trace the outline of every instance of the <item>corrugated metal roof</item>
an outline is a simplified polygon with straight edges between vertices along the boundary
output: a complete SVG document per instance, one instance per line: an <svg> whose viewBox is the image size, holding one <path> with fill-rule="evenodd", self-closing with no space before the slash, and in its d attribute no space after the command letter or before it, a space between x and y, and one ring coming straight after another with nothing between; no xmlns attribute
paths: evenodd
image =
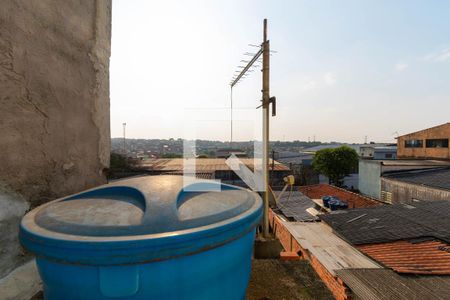
<svg viewBox="0 0 450 300"><path fill-rule="evenodd" d="M433 237L444 241L450 244L450 224L449 220L450 212L450 201L437 201L435 202L423 202L412 205L401 204L395 205L387 205L371 208L365 208L346 210L318 216L324 221L330 225L337 232L353 244L363 244L388 242L425 237Z"/></svg>
<svg viewBox="0 0 450 300"><path fill-rule="evenodd" d="M153 171L160 171L164 172L171 171L180 171L184 169L184 162L192 163L195 164L196 171L200 172L219 171L229 171L231 170L226 163L226 159L222 158L215 158L193 159L173 158L175 159L152 159L144 161L140 164L143 168L147 168ZM239 158L240 161L253 171L254 168L254 162L253 158ZM275 160L274 167L274 171L289 171L290 169L286 166L276 161ZM269 166L272 171L272 161L270 160Z"/></svg>
<svg viewBox="0 0 450 300"><path fill-rule="evenodd" d="M383 177L388 179L419 185L423 185L427 186L441 189L450 190L450 168L443 168L439 169L423 170L408 171L385 175Z"/></svg>
<svg viewBox="0 0 450 300"><path fill-rule="evenodd" d="M213 172L196 172L195 175L196 178L203 179L214 179L214 175ZM176 171L172 172L166 173L168 175L184 175L182 171ZM187 174L187 176L191 176L195 174Z"/></svg>
<svg viewBox="0 0 450 300"><path fill-rule="evenodd" d="M380 202L346 190L333 186L326 184L315 184L317 185L300 186L300 191L307 196L313 199L320 199L324 196L334 196L339 198L345 201L349 204L349 208L353 208L370 207L382 205Z"/></svg>
<svg viewBox="0 0 450 300"><path fill-rule="evenodd" d="M366 300L397 299L395 300L430 299L442 300L449 299L450 291L450 276L402 276L388 269L344 269L335 271L337 274L358 298Z"/></svg>
<svg viewBox="0 0 450 300"><path fill-rule="evenodd" d="M358 246L358 249L379 262L399 273L427 274L444 275L450 275L450 246L440 241L433 240L418 243L414 243L410 241L399 241L388 243L371 244Z"/></svg>
<svg viewBox="0 0 450 300"><path fill-rule="evenodd" d="M286 191L281 197L278 204L278 207L287 218L292 218L296 221L314 221L318 220L318 217L311 214L306 210L315 207L315 203L309 198L305 196L299 191ZM278 196L280 192L278 191L273 192Z"/></svg>

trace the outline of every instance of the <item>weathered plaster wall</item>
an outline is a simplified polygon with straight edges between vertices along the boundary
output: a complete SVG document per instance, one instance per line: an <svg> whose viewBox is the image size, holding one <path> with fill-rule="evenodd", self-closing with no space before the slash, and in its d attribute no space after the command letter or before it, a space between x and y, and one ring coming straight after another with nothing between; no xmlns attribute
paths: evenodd
<svg viewBox="0 0 450 300"><path fill-rule="evenodd" d="M379 161L361 159L359 160L358 187L362 194L376 199L380 199L381 183L380 179L381 173L381 165Z"/></svg>
<svg viewBox="0 0 450 300"><path fill-rule="evenodd" d="M26 210L49 200L85 189L105 182L103 170L109 166L110 139L109 118L109 70L111 19L111 0L41 0L37 1L21 0L2 0L0 4L0 232L0 277L4 276L24 260L17 242L17 226L21 217Z"/></svg>

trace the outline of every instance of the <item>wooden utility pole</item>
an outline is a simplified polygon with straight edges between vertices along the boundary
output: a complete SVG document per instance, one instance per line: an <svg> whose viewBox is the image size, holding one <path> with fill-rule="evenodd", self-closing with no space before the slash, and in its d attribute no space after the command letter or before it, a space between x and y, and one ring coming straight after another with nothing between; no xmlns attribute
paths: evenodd
<svg viewBox="0 0 450 300"><path fill-rule="evenodd" d="M269 71L270 73L270 43L267 39L267 19L264 19L262 54L263 59L262 66L262 96L263 138L263 164L262 168L264 179L264 203L263 226L263 236L267 238L269 235L269 220L268 216L269 206L269 158L269 114L270 92L269 88L270 84Z"/></svg>

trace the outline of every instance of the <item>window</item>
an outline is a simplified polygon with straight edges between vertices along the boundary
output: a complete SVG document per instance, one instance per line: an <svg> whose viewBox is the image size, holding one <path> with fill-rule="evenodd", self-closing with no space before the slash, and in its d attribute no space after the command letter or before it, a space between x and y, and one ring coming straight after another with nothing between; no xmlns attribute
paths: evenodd
<svg viewBox="0 0 450 300"><path fill-rule="evenodd" d="M423 146L423 140L405 140L405 148L422 148Z"/></svg>
<svg viewBox="0 0 450 300"><path fill-rule="evenodd" d="M381 191L381 200L387 203L392 204L392 193L390 192L385 191Z"/></svg>
<svg viewBox="0 0 450 300"><path fill-rule="evenodd" d="M385 158L392 158L393 157L392 153L386 153L385 156Z"/></svg>
<svg viewBox="0 0 450 300"><path fill-rule="evenodd" d="M427 139L426 142L426 147L429 148L448 148L448 144L449 140L447 139Z"/></svg>

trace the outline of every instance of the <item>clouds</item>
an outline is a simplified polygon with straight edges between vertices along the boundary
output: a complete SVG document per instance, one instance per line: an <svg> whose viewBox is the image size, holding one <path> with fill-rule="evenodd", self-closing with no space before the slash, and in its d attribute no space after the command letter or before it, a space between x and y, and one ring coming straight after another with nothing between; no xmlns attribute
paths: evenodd
<svg viewBox="0 0 450 300"><path fill-rule="evenodd" d="M328 72L323 75L323 77L324 83L329 86L331 86L335 85L337 81L336 76L335 74L331 72Z"/></svg>
<svg viewBox="0 0 450 300"><path fill-rule="evenodd" d="M399 72L401 72L405 70L407 67L408 69L408 64L404 63L397 63L394 67L395 70Z"/></svg>
<svg viewBox="0 0 450 300"><path fill-rule="evenodd" d="M337 78L335 74L331 72L325 72L322 76L318 76L315 78L308 77L301 80L300 81L300 86L299 84L300 91L305 92L307 92L315 90L326 87L330 87L336 85L337 81Z"/></svg>
<svg viewBox="0 0 450 300"><path fill-rule="evenodd" d="M435 52L433 52L425 56L424 58L426 61L435 62L450 62L450 46L441 49Z"/></svg>
<svg viewBox="0 0 450 300"><path fill-rule="evenodd" d="M314 90L318 87L318 85L316 81L311 79L307 79L306 81L300 84L300 90L304 92Z"/></svg>

